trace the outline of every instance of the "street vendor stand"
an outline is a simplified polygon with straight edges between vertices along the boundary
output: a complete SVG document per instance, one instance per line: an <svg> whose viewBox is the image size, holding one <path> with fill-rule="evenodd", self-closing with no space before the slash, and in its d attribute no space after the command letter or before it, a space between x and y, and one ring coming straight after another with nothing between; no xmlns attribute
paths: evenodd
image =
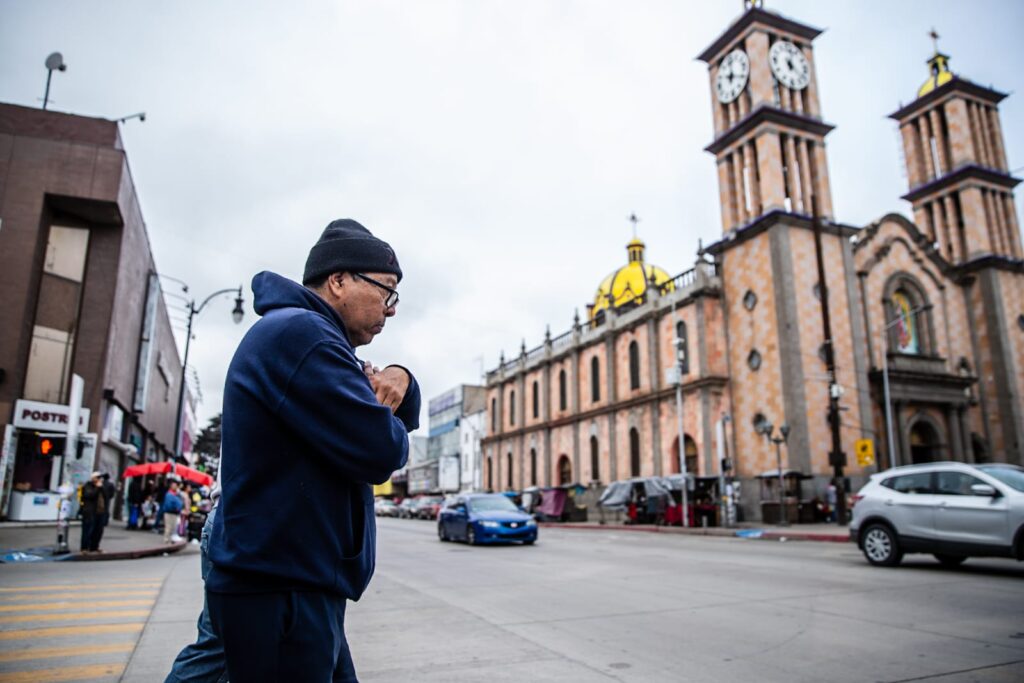
<svg viewBox="0 0 1024 683"><path fill-rule="evenodd" d="M781 478L784 484L783 496L784 502L784 516L780 514L779 493L780 478L778 470L771 470L763 472L757 476L760 482L760 493L762 517L762 521L767 524L778 524L783 520L791 524L813 521L813 510L810 501L804 501L802 494L802 481L813 478L797 470L783 469ZM809 510L810 518L808 516L803 510Z"/></svg>

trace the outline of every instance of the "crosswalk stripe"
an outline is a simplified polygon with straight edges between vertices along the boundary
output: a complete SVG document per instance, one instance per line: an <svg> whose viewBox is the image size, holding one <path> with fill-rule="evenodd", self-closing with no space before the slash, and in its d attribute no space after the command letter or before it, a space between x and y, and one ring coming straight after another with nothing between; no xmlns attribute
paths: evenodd
<svg viewBox="0 0 1024 683"><path fill-rule="evenodd" d="M0 624L24 623L29 622L85 620L89 619L121 617L145 617L149 615L149 610L113 610L109 611L82 613L60 614L26 615L0 617Z"/></svg>
<svg viewBox="0 0 1024 683"><path fill-rule="evenodd" d="M0 663L63 657L70 657L120 652L131 652L135 646L135 641L127 642L70 647L23 649L0 653Z"/></svg>
<svg viewBox="0 0 1024 683"><path fill-rule="evenodd" d="M70 602L64 601L41 603L30 603L11 605L0 605L0 613L39 611L49 611L67 609L75 610L111 607L152 606L154 600L116 600L81 602Z"/></svg>
<svg viewBox="0 0 1024 683"><path fill-rule="evenodd" d="M157 588L161 585L161 581L157 580L144 580L146 581L90 584L60 584L41 586L33 586L11 587L0 588L0 593L40 592L50 590L59 590L102 589L125 588L145 588L143 587Z"/></svg>
<svg viewBox="0 0 1024 683"><path fill-rule="evenodd" d="M145 625L142 621L116 624L99 624L76 626L50 627L4 631L0 631L0 641L57 637L77 635L89 635L105 633L128 633L141 631Z"/></svg>
<svg viewBox="0 0 1024 683"><path fill-rule="evenodd" d="M0 683L23 683L44 681L53 682L83 680L108 677L119 677L124 673L125 663L116 663L114 664L104 664L63 667L29 671L0 673Z"/></svg>
<svg viewBox="0 0 1024 683"><path fill-rule="evenodd" d="M43 596L32 594L25 595L13 594L0 596L0 604L12 604L28 600L38 600L42 598L53 600L84 601L89 601L99 598L115 598L136 596L151 597L156 597L158 592L154 589L148 590L130 590L103 592L67 592L53 593Z"/></svg>

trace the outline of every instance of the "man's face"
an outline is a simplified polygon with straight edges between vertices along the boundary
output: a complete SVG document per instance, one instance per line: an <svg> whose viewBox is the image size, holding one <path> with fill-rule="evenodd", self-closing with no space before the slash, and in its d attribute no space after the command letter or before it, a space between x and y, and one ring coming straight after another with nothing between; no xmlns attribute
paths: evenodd
<svg viewBox="0 0 1024 683"><path fill-rule="evenodd" d="M336 273L329 277L324 289L325 298L342 319L353 346L360 346L368 344L384 329L386 318L394 316L396 312L396 306L386 307L389 291L352 273ZM390 273L375 273L367 272L361 274L393 290L397 287L397 276Z"/></svg>

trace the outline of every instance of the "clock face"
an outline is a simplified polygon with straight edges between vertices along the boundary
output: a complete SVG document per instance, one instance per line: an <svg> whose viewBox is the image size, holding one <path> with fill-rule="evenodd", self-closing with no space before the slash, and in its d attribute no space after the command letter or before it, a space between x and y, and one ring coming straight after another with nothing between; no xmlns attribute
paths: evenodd
<svg viewBox="0 0 1024 683"><path fill-rule="evenodd" d="M808 85L810 77L809 63L799 48L789 41L778 41L773 44L769 52L770 67L775 77L785 86L794 90L801 90Z"/></svg>
<svg viewBox="0 0 1024 683"><path fill-rule="evenodd" d="M737 98L743 90L747 82L750 70L748 56L741 49L735 49L724 58L719 67L715 85L717 96L720 102L727 103L731 102Z"/></svg>

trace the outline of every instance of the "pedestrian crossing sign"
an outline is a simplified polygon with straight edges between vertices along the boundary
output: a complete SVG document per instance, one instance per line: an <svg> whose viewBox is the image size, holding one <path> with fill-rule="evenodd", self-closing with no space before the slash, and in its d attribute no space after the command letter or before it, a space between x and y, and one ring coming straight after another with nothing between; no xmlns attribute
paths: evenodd
<svg viewBox="0 0 1024 683"><path fill-rule="evenodd" d="M862 467L868 467L875 464L875 459L873 441L870 439L858 439L855 444L855 450L858 464Z"/></svg>

